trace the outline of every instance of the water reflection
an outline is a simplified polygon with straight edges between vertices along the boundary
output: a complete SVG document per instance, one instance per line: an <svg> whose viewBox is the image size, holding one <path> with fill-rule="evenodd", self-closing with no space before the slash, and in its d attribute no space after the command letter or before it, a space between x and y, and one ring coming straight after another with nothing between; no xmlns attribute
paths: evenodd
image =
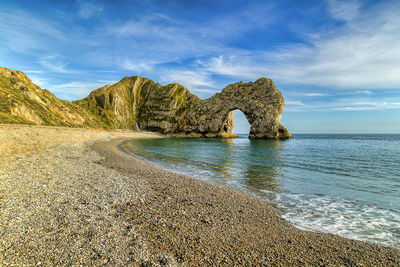
<svg viewBox="0 0 400 267"><path fill-rule="evenodd" d="M166 169L208 181L218 183L256 195L268 201L281 211L283 216L304 227L327 232L340 233L347 237L380 242L397 247L399 243L398 226L400 221L399 212L399 178L400 171L399 158L400 136L323 135L299 135L295 138L287 141L236 139L176 139L136 140L131 143L134 153Z"/></svg>
<svg viewBox="0 0 400 267"><path fill-rule="evenodd" d="M234 149L233 139L229 138L227 139L221 139L220 141L224 148L224 153L220 157L218 160L217 169L222 175L222 176L219 180L221 183L226 184L231 179L233 175L231 167L232 167L232 157Z"/></svg>
<svg viewBox="0 0 400 267"><path fill-rule="evenodd" d="M248 168L245 173L246 184L251 187L255 189L261 190L276 191L277 189L278 183L275 177L277 177L277 173L274 167L264 167L260 168L259 166L254 166L248 165Z"/></svg>
<svg viewBox="0 0 400 267"><path fill-rule="evenodd" d="M225 184L239 189L245 187L255 192L266 191L277 191L279 186L280 166L282 166L281 157L281 145L280 141L270 140L253 140L245 138L229 139L176 138L172 139L166 139L140 140L134 140L130 142L131 150L136 154L148 160L166 167L171 170L175 170L197 178L207 179L221 184Z"/></svg>
<svg viewBox="0 0 400 267"><path fill-rule="evenodd" d="M260 190L277 191L279 183L277 178L280 174L280 170L279 166L281 166L280 158L280 141L272 140L253 140L249 139L249 151L251 160L246 161L247 165L242 167L245 169L245 182L247 186L253 189Z"/></svg>

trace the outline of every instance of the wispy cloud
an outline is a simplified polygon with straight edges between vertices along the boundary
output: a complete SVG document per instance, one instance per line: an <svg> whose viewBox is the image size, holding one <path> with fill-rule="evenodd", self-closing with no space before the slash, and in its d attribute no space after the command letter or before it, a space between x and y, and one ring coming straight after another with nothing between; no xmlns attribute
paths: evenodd
<svg viewBox="0 0 400 267"><path fill-rule="evenodd" d="M61 98L67 100L71 100L69 101L80 99L85 97L92 91L98 88L102 87L106 84L111 84L115 81L107 81L101 80L103 81L89 82L74 81L70 82L61 84L53 84L55 85L47 84L46 86L50 90L56 95Z"/></svg>
<svg viewBox="0 0 400 267"><path fill-rule="evenodd" d="M141 73L149 71L153 68L154 64L155 63L143 62L139 63L135 63L130 60L127 59L122 63L121 67L125 69L133 72L137 74L141 74Z"/></svg>
<svg viewBox="0 0 400 267"><path fill-rule="evenodd" d="M114 84L118 82L117 80L108 80L86 81L74 81L63 83L53 83L52 79L44 78L34 75L29 75L29 77L33 83L39 86L43 89L48 89L58 97L62 99L72 101L84 98L92 91L108 84Z"/></svg>
<svg viewBox="0 0 400 267"><path fill-rule="evenodd" d="M98 80L98 83L103 85L103 86L107 84L112 85L110 84L114 84L118 82L118 80Z"/></svg>
<svg viewBox="0 0 400 267"><path fill-rule="evenodd" d="M97 13L101 12L103 10L103 6L100 3L100 1L92 2L80 0L77 0L78 10L78 12L79 16L85 19L87 19L91 17Z"/></svg>
<svg viewBox="0 0 400 267"><path fill-rule="evenodd" d="M266 66L262 66L258 61L250 57L245 55L242 56L238 54L236 55L224 56L222 55L218 57L213 57L208 60L204 61L198 61L201 70L206 71L213 74L223 75L237 77L241 77L249 79L255 79L261 76L265 76L266 70Z"/></svg>
<svg viewBox="0 0 400 267"><path fill-rule="evenodd" d="M46 78L35 76L37 75L29 75L29 77L33 83L37 85L42 88L46 88L47 84L48 84L48 80Z"/></svg>
<svg viewBox="0 0 400 267"><path fill-rule="evenodd" d="M3 50L6 46L11 51L19 53L23 53L27 52L31 53L40 50L46 49L51 42L66 40L63 32L59 30L57 23L52 22L29 13L22 11L9 10L0 7L0 42L4 45Z"/></svg>
<svg viewBox="0 0 400 267"><path fill-rule="evenodd" d="M329 94L321 93L308 93L306 94L305 95L305 96L310 97L318 97L325 96L329 96Z"/></svg>
<svg viewBox="0 0 400 267"><path fill-rule="evenodd" d="M361 102L357 103L357 102L350 106L345 106L334 108L335 110L348 111L356 111L375 110L383 110L400 109L400 102Z"/></svg>
<svg viewBox="0 0 400 267"><path fill-rule="evenodd" d="M365 94L370 95L368 94L373 94L373 92L368 90L358 90L353 93L358 94Z"/></svg>
<svg viewBox="0 0 400 267"><path fill-rule="evenodd" d="M142 14L130 19L127 21L112 23L105 29L105 33L115 40L117 44L128 41L130 42L130 47L125 47L125 54L130 56L132 60L140 62L145 60L150 61L156 61L159 63L181 62L188 59L199 58L208 58L216 53L233 50L226 43L233 39L238 38L250 30L268 26L272 23L274 16L270 15L271 7L266 4L260 7L251 6L233 14L215 17L212 16L205 18L200 22L193 20L183 19L180 17L172 17L161 13L153 12ZM264 19L255 19L262 15Z"/></svg>
<svg viewBox="0 0 400 267"><path fill-rule="evenodd" d="M65 68L68 66L68 63L63 60L61 56L57 55L50 55L48 56L43 56L43 57L39 59L38 63L45 68L50 71L54 72L63 73L67 73L70 71Z"/></svg>
<svg viewBox="0 0 400 267"><path fill-rule="evenodd" d="M299 106L304 106L305 104L299 100L295 100L297 101L286 101L286 105Z"/></svg>
<svg viewBox="0 0 400 267"><path fill-rule="evenodd" d="M257 51L250 53L238 50L230 54L226 53L220 56L203 61L202 68L212 73L234 77L244 77L250 79L255 79L261 76L268 76L281 83L300 84L320 86L332 88L347 89L372 88L376 89L385 88L398 88L400 84L400 35L400 18L398 14L400 7L400 2L388 2L379 5L375 8L367 10L360 16L353 15L358 9L356 4L351 14L345 14L341 10L348 10L344 7L332 12L335 17L349 17L345 25L333 32L329 31L323 32L309 36L306 44L294 44L281 46L272 51Z"/></svg>
<svg viewBox="0 0 400 267"><path fill-rule="evenodd" d="M143 75L162 82L179 82L194 91L209 93L221 90L228 81L255 80L262 76L270 77L279 85L295 91L297 86L318 88L316 92L305 90L289 97L296 100L286 102L289 106L306 109L326 98L351 95L358 97L377 95L378 90L400 88L400 16L400 3L395 1L378 2L368 6L362 1L343 1L325 0L325 9L332 18L334 26L328 24L321 30L297 36L297 42L280 42L273 46L262 46L252 47L252 42L256 43L269 38L263 30L277 26L274 22L279 21L279 12L271 5L245 5L234 12L218 13L197 20L182 16L175 16L161 10L144 10L133 15L126 13L117 19L108 14L108 2L76 1L77 12L72 19L68 12L53 12L57 15L41 14L27 10L23 11L0 8L0 45L5 48L0 51L1 56L14 53L21 57L30 56L28 62L34 62L26 68L45 72L32 72L39 80L51 73L57 74L52 82L59 93L64 89L66 94L78 90L74 84L67 84L71 80L87 80L86 74L94 80L105 79L115 80L124 75ZM77 17L90 18L101 13L96 19L83 22ZM295 24L290 30L297 33ZM74 18L80 23L70 24ZM390 103L395 101L381 100Z"/></svg>
<svg viewBox="0 0 400 267"><path fill-rule="evenodd" d="M309 111L318 112L347 111L356 111L389 110L393 110L400 109L400 98L394 99L394 101L389 101L384 98L377 100L367 99L359 98L361 99L353 98L341 98L339 99L331 99L328 101L320 101L312 102L305 104L301 105L302 101L288 101L286 102L287 106L287 111L294 112L305 112ZM295 104L299 102L299 106Z"/></svg>
<svg viewBox="0 0 400 267"><path fill-rule="evenodd" d="M176 82L180 83L191 90L199 90L203 92L207 92L214 91L210 88L216 87L213 81L210 76L206 73L202 72L184 71L174 71L168 73L162 77L162 80L167 83Z"/></svg>
<svg viewBox="0 0 400 267"><path fill-rule="evenodd" d="M208 96L210 96L210 94L214 94L219 90L211 89L205 89L197 88L193 88L189 90L194 93L205 94Z"/></svg>
<svg viewBox="0 0 400 267"><path fill-rule="evenodd" d="M27 74L42 74L45 72L41 70L25 70L24 73Z"/></svg>
<svg viewBox="0 0 400 267"><path fill-rule="evenodd" d="M349 21L353 20L359 16L359 10L362 4L358 1L350 0L327 0L328 11L329 11L333 18L340 20Z"/></svg>

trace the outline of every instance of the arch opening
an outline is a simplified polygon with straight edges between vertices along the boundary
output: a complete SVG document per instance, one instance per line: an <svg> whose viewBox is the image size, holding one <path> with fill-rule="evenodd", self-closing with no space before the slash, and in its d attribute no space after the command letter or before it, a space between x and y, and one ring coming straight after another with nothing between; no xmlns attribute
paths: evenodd
<svg viewBox="0 0 400 267"><path fill-rule="evenodd" d="M251 125L250 124L247 119L245 115L241 110L237 109L235 109L234 111L233 109L234 123L234 127L232 131L232 133L236 134L240 137L248 137L249 135Z"/></svg>

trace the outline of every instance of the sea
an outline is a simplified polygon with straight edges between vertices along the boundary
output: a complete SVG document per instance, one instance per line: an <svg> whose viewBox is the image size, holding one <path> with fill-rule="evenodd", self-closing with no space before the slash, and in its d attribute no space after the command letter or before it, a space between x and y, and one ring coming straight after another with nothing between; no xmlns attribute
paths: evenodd
<svg viewBox="0 0 400 267"><path fill-rule="evenodd" d="M263 199L279 210L283 217L299 228L306 230L327 232L354 239L374 242L400 249L400 135L366 134L296 134L293 139L281 141L273 140L251 140L244 134L235 139L175 138L134 140L129 143L129 150L135 155L149 162L171 171L236 189Z"/></svg>

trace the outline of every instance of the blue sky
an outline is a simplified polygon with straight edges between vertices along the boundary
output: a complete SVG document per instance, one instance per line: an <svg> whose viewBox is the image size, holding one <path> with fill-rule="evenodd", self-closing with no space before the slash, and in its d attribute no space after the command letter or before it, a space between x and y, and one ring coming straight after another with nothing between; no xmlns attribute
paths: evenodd
<svg viewBox="0 0 400 267"><path fill-rule="evenodd" d="M130 1L126 0L90 1L79 0L27 1L2 0L0 4L0 66L24 71L36 84L48 89L61 99L74 100L85 97L90 91L106 84L115 83L125 76L141 75L162 83L179 82L202 98L206 98L233 82L255 80L263 76L273 79L287 102L281 122L293 133L400 133L400 1L382 1L292 0L263 1L153 0ZM247 132L243 116L236 119L239 132Z"/></svg>

